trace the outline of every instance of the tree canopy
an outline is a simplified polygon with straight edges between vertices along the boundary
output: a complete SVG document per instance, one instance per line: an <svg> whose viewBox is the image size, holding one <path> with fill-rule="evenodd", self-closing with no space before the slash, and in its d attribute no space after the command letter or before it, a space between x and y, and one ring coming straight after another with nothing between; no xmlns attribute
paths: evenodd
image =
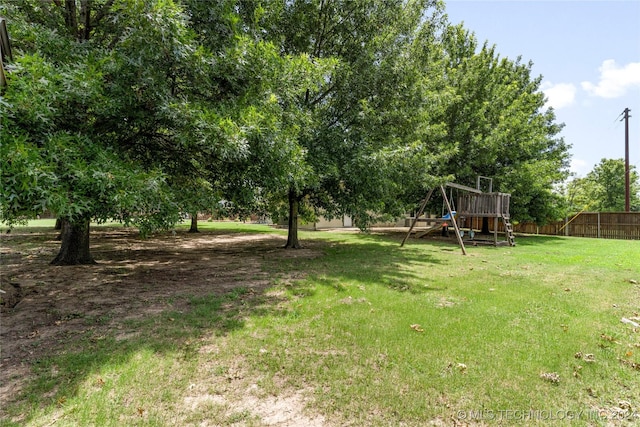
<svg viewBox="0 0 640 427"><path fill-rule="evenodd" d="M453 173L459 183L474 186L478 175L492 177L494 190L512 193L511 216L519 221L530 220L540 223L557 219L560 215L557 197L553 191L554 185L562 182L568 175L568 147L558 135L563 126L556 123L553 110L544 108L545 98L540 89L541 77L531 77L531 63L523 64L520 58L513 60L500 57L495 48L486 42L480 47L472 33L460 26L449 27L444 38L447 105L439 119L446 124L446 135L442 143L456 152L442 166L441 173Z"/></svg>
<svg viewBox="0 0 640 427"><path fill-rule="evenodd" d="M70 247L75 229L84 249L58 258L59 263L90 262L87 223L112 218L138 225L142 231L171 226L183 212L193 213L217 197L231 201L234 208L244 213L260 211L289 219L288 247L298 247L297 215L334 217L350 214L363 229L378 217L398 216L422 197L426 189L451 178L468 185L479 175L493 176L499 190L513 193L513 218L545 221L554 215L553 185L565 178L568 155L552 110L545 110L539 78L531 77L531 65L501 57L486 43L480 47L473 34L461 27L448 25L442 4L435 0L309 0L292 2L167 0L78 0L45 2L26 0L0 6L0 14L7 17L16 57L2 101L2 191L0 205L2 220L10 223L49 210L68 223L62 248Z"/></svg>
<svg viewBox="0 0 640 427"><path fill-rule="evenodd" d="M384 2L364 0L360 1L317 1L280 3L263 8L258 2L243 3L241 14L248 24L247 34L255 40L272 46L274 60L281 63L271 79L271 88L278 115L272 123L278 129L266 136L270 145L264 139L255 141L264 148L249 151L258 155L247 160L250 164L263 164L267 168L257 170L257 178L252 179L272 214L286 209L290 233L287 246L297 247L296 220L299 210L310 215L321 214L327 217L351 215L359 226L366 227L376 215L403 213L409 188L423 188L432 182L431 166L440 155L432 135L438 132L437 126L429 126L427 106L435 104L429 60L438 49L435 39L441 27L440 10L436 2Z"/></svg>
<svg viewBox="0 0 640 427"><path fill-rule="evenodd" d="M225 120L216 116L207 98L198 95L200 91L214 91L218 85L209 77L210 55L198 45L181 9L175 3L162 1L148 2L108 0L104 2L22 2L8 4L3 11L15 25L12 37L18 54L3 97L2 155L7 161L3 171L2 216L8 222L34 216L46 208L74 226L65 228L73 232L75 226L86 229L90 220L102 221L111 218L138 225L143 231L173 225L179 217L180 209L167 182L167 176L195 176L208 157L232 156L239 152L242 144L234 131L225 128ZM86 238L81 262L91 262ZM77 255L57 260L61 263L79 263Z"/></svg>

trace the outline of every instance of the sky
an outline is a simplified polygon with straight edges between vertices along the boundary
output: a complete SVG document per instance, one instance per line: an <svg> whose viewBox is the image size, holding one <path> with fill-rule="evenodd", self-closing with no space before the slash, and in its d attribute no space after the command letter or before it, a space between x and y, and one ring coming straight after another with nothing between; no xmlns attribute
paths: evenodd
<svg viewBox="0 0 640 427"><path fill-rule="evenodd" d="M577 177L583 177L603 159L623 159L625 155L625 122L621 121L625 108L630 108L629 131L630 164L640 170L640 0L445 0L447 14L451 23L463 23L467 29L474 32L481 46L484 41L496 46L498 55L515 60L519 55L524 63L533 62L532 77L543 76L541 88L547 98L547 105L554 108L557 123L564 123L565 127L560 135L571 148L571 170Z"/></svg>

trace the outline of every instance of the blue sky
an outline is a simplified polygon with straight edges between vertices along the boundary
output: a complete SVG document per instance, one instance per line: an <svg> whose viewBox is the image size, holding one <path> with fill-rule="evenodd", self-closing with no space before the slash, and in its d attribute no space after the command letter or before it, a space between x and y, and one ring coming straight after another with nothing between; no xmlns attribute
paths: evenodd
<svg viewBox="0 0 640 427"><path fill-rule="evenodd" d="M466 28L473 31L481 44L486 41L495 46L500 56L515 59L521 55L523 62L533 62L533 76L543 75L542 89L556 112L557 122L566 124L562 134L566 142L571 145L572 163L571 170L579 176L585 176L603 158L625 158L625 129L621 114L625 108L631 109L629 124L630 144L630 163L640 170L640 0L445 0L447 13L451 23L463 22Z"/></svg>

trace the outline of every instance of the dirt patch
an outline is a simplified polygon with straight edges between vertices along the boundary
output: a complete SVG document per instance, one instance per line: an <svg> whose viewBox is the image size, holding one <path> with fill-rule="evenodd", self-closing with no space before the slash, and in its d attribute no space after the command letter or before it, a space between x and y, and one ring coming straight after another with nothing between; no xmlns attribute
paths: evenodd
<svg viewBox="0 0 640 427"><path fill-rule="evenodd" d="M9 283L4 285L4 289L0 289L0 313L5 313L14 308L21 301L22 297L22 290L20 285L16 283Z"/></svg>
<svg viewBox="0 0 640 427"><path fill-rule="evenodd" d="M272 276L262 268L265 262L278 259L315 257L321 254L321 247L310 242L307 249L292 251L282 249L286 239L283 235L210 232L192 234L185 232L169 233L142 240L134 229L104 229L92 230L91 240L92 254L99 264L91 266L49 266L59 248L55 231L16 231L3 235L0 250L2 303L0 307L0 401L7 403L16 398L30 377L32 364L39 359L65 351L74 336L91 330L96 337L121 329L126 335L125 321L155 315L167 310L175 310L175 302L187 297L226 293L240 287L259 294L274 282Z"/></svg>

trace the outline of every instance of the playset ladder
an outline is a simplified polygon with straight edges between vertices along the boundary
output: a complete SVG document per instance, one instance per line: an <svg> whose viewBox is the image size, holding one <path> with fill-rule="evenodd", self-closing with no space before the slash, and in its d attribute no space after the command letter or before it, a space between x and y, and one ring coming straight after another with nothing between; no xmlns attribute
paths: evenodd
<svg viewBox="0 0 640 427"><path fill-rule="evenodd" d="M513 227L508 217L503 217L503 223L504 223L507 236L507 239L510 246L515 246L515 237L513 231Z"/></svg>

